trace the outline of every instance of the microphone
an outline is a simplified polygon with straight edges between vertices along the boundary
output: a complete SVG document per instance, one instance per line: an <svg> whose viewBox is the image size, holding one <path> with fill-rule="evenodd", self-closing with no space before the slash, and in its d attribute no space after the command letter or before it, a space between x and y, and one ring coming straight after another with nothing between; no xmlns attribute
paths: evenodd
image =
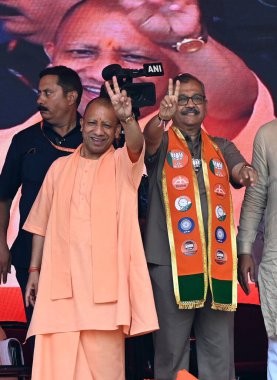
<svg viewBox="0 0 277 380"><path fill-rule="evenodd" d="M120 65L118 64L113 64L106 66L102 71L102 75L103 79L107 81L112 79L113 76L118 76L119 73L122 69Z"/></svg>

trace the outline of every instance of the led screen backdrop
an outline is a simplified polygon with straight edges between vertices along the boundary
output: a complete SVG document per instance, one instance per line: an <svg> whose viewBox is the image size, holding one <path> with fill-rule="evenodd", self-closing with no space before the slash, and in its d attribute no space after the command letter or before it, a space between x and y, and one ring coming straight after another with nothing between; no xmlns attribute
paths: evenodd
<svg viewBox="0 0 277 380"><path fill-rule="evenodd" d="M164 77L140 78L136 81L153 81L156 87L157 106L141 109L141 128L157 109L160 101L167 91L168 79L182 72L188 72L196 76L205 83L208 102L208 114L204 126L208 133L228 138L236 144L248 160L250 160L254 136L259 126L273 119L277 95L277 77L274 72L276 66L277 48L277 0L248 0L240 1L218 0L178 0L174 1L160 0L89 0L79 2L75 0L0 0L0 152L0 167L2 167L9 144L14 134L41 119L36 107L36 93L39 72L49 65L65 65L77 70L83 83L84 93L79 111L82 113L88 101L98 95L103 81L101 74L103 67L116 63L125 68L141 69L144 63L162 62L165 73ZM14 273L9 280L8 287L0 289L0 295L5 293L5 301L0 297L1 309L5 310L5 320L10 307L12 315L12 304L6 302L9 289L16 286ZM18 197L13 206L9 231L9 245L14 241L18 221L17 211ZM239 190L234 195L235 213L237 224L243 191ZM176 51L176 44L186 38L193 39L197 51L191 52L191 45L183 43L181 51Z"/></svg>

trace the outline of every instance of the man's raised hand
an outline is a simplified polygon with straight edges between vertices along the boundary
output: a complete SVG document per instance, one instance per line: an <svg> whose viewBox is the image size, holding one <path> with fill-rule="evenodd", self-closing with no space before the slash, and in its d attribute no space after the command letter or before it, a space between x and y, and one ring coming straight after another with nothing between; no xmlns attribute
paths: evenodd
<svg viewBox="0 0 277 380"><path fill-rule="evenodd" d="M169 82L168 89L168 93L163 99L160 104L159 113L159 118L163 120L171 120L173 116L177 109L179 92L180 88L180 83L177 79L174 89L173 81L170 77Z"/></svg>
<svg viewBox="0 0 277 380"><path fill-rule="evenodd" d="M107 80L105 83L105 86L110 98L116 114L119 120L121 121L125 121L128 117L132 116L132 105L131 98L127 96L127 94L126 90L120 90L117 79L114 75L112 79L113 85L113 89L112 89L110 84Z"/></svg>

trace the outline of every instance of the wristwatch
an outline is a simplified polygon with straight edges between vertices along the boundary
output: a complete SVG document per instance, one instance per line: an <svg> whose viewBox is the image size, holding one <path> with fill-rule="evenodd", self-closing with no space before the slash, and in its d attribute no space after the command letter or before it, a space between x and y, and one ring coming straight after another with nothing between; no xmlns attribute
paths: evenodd
<svg viewBox="0 0 277 380"><path fill-rule="evenodd" d="M130 123L128 122L133 122L135 119L135 115L133 114L129 116L124 120L119 120L122 122L126 124Z"/></svg>
<svg viewBox="0 0 277 380"><path fill-rule="evenodd" d="M203 24L200 37L194 38L190 38L186 37L182 40L171 46L175 49L179 52L184 53L191 53L199 51L206 44L208 39L208 35L206 27Z"/></svg>

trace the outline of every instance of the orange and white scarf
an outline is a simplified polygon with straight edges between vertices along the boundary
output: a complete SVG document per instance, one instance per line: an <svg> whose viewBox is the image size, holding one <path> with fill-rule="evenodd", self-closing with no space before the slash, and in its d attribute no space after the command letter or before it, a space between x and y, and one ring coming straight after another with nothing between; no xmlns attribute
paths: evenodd
<svg viewBox="0 0 277 380"><path fill-rule="evenodd" d="M181 309L203 308L209 283L212 295L212 308L217 310L232 311L236 309L237 301L237 263L235 231L233 217L233 212L228 169L221 152L218 147L203 130L201 130L202 148L201 156L208 206L208 248L206 241L197 178L194 170L190 151L184 138L178 128L172 126L168 132L168 149L163 171L163 193L171 255L174 290L177 303Z"/></svg>

